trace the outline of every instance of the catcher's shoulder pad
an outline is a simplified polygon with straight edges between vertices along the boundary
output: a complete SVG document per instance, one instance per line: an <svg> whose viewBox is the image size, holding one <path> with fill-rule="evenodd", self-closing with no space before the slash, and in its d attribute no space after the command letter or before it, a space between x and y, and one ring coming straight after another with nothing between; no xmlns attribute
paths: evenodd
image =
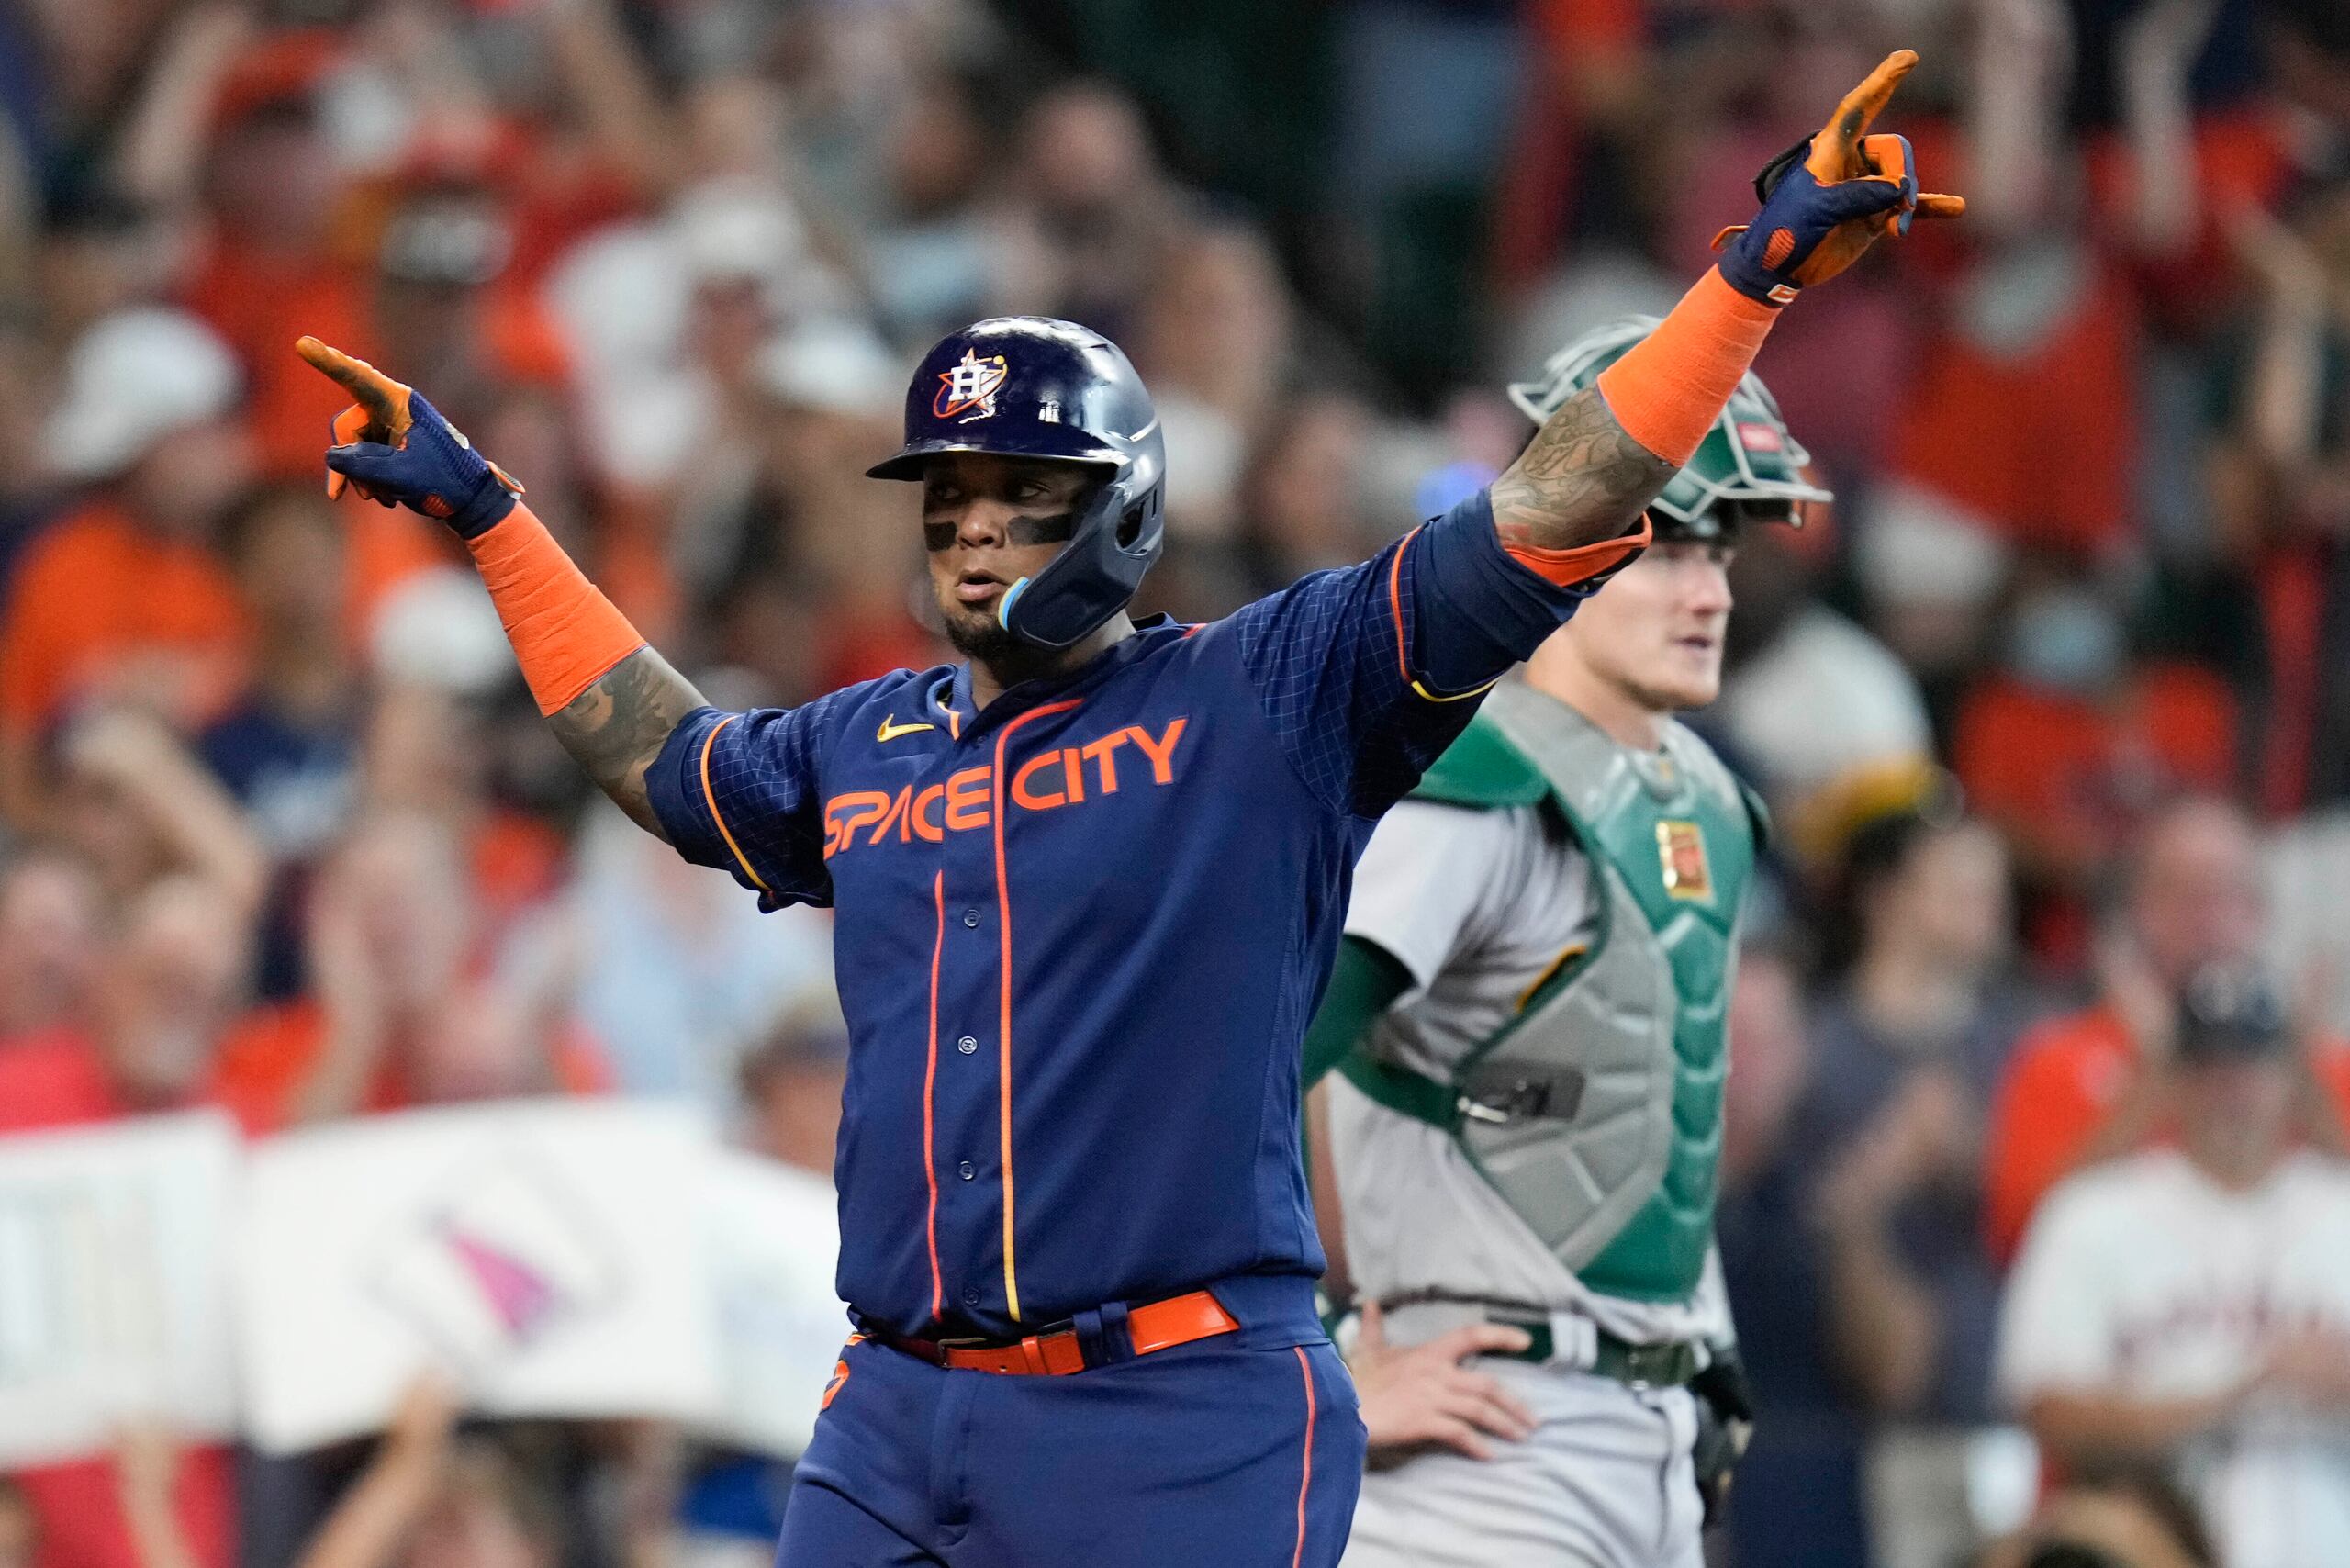
<svg viewBox="0 0 2350 1568"><path fill-rule="evenodd" d="M1546 778L1503 735L1497 728L1480 714L1425 773L1410 798L1462 807L1494 809L1525 806L1540 802L1550 791Z"/></svg>

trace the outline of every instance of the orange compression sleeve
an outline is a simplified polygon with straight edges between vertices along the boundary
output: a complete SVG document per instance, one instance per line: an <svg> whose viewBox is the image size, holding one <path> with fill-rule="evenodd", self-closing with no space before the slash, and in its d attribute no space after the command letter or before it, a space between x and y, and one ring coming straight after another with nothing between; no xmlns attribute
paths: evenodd
<svg viewBox="0 0 2350 1568"><path fill-rule="evenodd" d="M518 504L507 517L467 543L516 654L523 676L543 714L554 714L646 643L627 620L583 574L528 507Z"/></svg>
<svg viewBox="0 0 2350 1568"><path fill-rule="evenodd" d="M1734 289L1711 268L1655 330L1599 375L1596 386L1621 429L1650 452L1678 466L1691 459L1753 360L1779 311Z"/></svg>

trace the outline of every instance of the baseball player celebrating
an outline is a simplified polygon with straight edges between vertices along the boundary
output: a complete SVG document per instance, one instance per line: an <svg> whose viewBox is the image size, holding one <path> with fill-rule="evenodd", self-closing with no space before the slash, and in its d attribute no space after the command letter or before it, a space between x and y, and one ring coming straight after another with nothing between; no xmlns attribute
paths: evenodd
<svg viewBox="0 0 2350 1568"><path fill-rule="evenodd" d="M1725 1016L1742 894L1756 856L1761 807L1674 712L1713 700L1731 599L1724 567L1745 523L1794 521L1802 503L1826 500L1761 380L1749 374L1689 461L1649 508L1655 542L1546 642L1376 831L1358 868L1336 979L1307 1042L1308 1072L1343 1056L1327 1110L1349 1272L1366 1305L1358 1360L1374 1445L1392 1438L1398 1452L1367 1477L1346 1562L1352 1568L1562 1564L1695 1568L1701 1525L1751 1421L1710 1233L1726 1062ZM1538 424L1597 382L1658 325L1637 317L1569 344L1512 398Z"/></svg>
<svg viewBox="0 0 2350 1568"><path fill-rule="evenodd" d="M623 810L692 861L725 868L770 907L796 901L834 906L838 986L853 1041L836 1160L842 1240L836 1284L856 1320L789 1499L779 1557L786 1568L1102 1568L1117 1564L1334 1564L1345 1540L1364 1451L1352 1388L1315 1314L1322 1264L1299 1153L1299 1043L1330 970L1352 863L1371 826L1461 731L1483 691L1649 542L1645 509L1713 427L1782 306L1920 214L1949 215L1957 202L1919 194L1899 139L1861 134L1915 57L1891 58L1770 185L1762 213L1656 331L1557 410L1492 487L1355 567L1318 574L1212 625L1132 620L1125 607L1161 544L1162 451L1151 400L1119 349L1080 325L1035 319L989 319L945 339L914 373L902 448L872 473L917 484L932 588L961 664L880 677L788 711L718 711L638 636L517 498L520 490L410 390L309 339L300 351L358 398L338 420L329 480L444 520L477 561L534 695L562 743Z"/></svg>

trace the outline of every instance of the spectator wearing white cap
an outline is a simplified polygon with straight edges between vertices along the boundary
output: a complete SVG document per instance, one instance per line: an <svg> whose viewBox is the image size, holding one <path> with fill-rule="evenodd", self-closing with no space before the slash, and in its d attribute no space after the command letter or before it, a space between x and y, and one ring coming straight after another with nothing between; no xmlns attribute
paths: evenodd
<svg viewBox="0 0 2350 1568"><path fill-rule="evenodd" d="M95 699L132 701L181 723L205 718L234 688L246 636L233 584L209 547L218 521L252 478L252 445L237 420L241 382L229 351L212 330L190 315L160 308L138 308L109 314L86 330L68 355L61 399L45 438L49 465L57 478L84 489L84 500L27 545L0 620L0 819L27 827L41 815L37 747L43 734L74 705Z"/></svg>

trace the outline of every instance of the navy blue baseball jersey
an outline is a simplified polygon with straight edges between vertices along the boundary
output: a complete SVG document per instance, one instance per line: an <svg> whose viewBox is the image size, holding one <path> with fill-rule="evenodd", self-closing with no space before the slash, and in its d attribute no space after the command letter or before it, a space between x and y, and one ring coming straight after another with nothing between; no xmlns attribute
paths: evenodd
<svg viewBox="0 0 2350 1568"><path fill-rule="evenodd" d="M1150 621L1072 675L1024 683L975 710L968 666L896 672L789 710L695 712L671 736L646 779L666 835L691 861L727 868L769 907L800 901L836 909L836 970L852 1046L834 1170L840 1205L839 1293L866 1323L902 1334L1020 1334L1105 1303L1158 1298L1242 1274L1317 1276L1323 1267L1299 1150L1299 1046L1330 970L1356 857L1373 823L1460 731L1481 689L1556 629L1589 588L1558 588L1505 554L1482 494L1358 566L1317 574L1213 624Z"/></svg>

